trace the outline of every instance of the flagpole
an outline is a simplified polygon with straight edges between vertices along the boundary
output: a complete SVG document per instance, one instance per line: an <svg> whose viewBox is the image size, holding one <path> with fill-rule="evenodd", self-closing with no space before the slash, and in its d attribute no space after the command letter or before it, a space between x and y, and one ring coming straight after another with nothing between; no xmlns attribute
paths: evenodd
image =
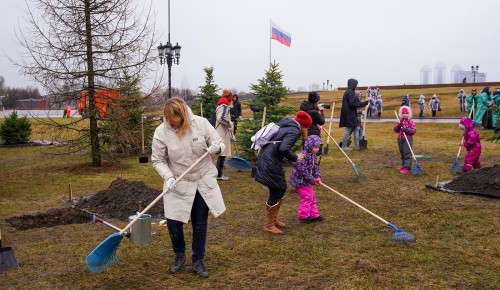
<svg viewBox="0 0 500 290"><path fill-rule="evenodd" d="M270 18L270 23L269 30L270 28L269 43L270 43L269 46L269 63L271 66L271 55L272 39L272 23Z"/></svg>

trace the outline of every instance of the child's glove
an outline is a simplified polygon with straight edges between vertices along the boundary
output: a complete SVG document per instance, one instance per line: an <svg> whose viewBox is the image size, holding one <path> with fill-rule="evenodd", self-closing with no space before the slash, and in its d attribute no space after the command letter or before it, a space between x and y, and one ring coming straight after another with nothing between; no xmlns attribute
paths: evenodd
<svg viewBox="0 0 500 290"><path fill-rule="evenodd" d="M315 186L319 186L321 181L321 178L317 178L315 179L314 180L314 184Z"/></svg>
<svg viewBox="0 0 500 290"><path fill-rule="evenodd" d="M400 132L401 126L402 125L398 124L394 127L394 132L396 132L396 133Z"/></svg>
<svg viewBox="0 0 500 290"><path fill-rule="evenodd" d="M406 134L411 134L411 128L406 128L405 131Z"/></svg>

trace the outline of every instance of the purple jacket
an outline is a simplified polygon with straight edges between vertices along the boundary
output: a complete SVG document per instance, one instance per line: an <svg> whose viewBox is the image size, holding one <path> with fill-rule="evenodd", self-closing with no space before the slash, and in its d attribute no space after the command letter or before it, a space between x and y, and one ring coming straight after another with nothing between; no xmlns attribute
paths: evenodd
<svg viewBox="0 0 500 290"><path fill-rule="evenodd" d="M298 187L309 186L314 184L314 180L321 177L318 163L316 154L312 154L312 147L322 144L321 138L316 135L310 135L306 140L304 145L304 149L302 152L304 155L304 160L301 162L295 162L290 176L290 185L294 187Z"/></svg>
<svg viewBox="0 0 500 290"><path fill-rule="evenodd" d="M460 122L465 128L465 130L463 135L464 139L463 144L466 149L468 152L472 152L478 150L479 150L480 153L481 148L480 137L478 133L475 129L473 123L471 119L467 117L463 117Z"/></svg>

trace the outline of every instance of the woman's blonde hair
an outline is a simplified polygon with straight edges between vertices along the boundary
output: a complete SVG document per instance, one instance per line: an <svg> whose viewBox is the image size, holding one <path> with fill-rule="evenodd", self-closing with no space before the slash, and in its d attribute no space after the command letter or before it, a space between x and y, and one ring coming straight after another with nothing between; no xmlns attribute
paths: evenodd
<svg viewBox="0 0 500 290"><path fill-rule="evenodd" d="M165 103L163 111L165 120L171 120L175 117L179 117L181 120L177 133L179 137L183 136L186 133L191 132L191 121L189 117L189 110L187 105L183 99L176 97L168 99Z"/></svg>

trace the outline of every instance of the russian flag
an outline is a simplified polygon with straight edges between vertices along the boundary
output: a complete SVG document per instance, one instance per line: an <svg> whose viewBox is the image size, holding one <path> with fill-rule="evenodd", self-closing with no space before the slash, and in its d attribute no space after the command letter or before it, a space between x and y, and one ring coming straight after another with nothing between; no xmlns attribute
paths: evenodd
<svg viewBox="0 0 500 290"><path fill-rule="evenodd" d="M291 35L273 23L271 21L271 39L274 39L288 47L290 47L291 43Z"/></svg>

